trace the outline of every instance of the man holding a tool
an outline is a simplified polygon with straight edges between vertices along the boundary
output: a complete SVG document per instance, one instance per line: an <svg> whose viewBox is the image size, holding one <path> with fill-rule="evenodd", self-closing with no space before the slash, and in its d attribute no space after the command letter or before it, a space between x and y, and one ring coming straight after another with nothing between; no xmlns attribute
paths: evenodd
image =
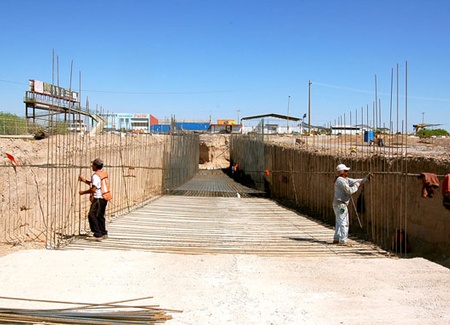
<svg viewBox="0 0 450 325"><path fill-rule="evenodd" d="M335 232L333 240L333 243L343 246L352 246L348 241L349 220L348 205L351 199L351 195L358 191L359 186L371 178L371 173L362 179L353 179L348 177L348 171L351 169L344 164L339 164L336 168L338 174L335 180L334 187L333 209L335 213L336 221Z"/></svg>
<svg viewBox="0 0 450 325"><path fill-rule="evenodd" d="M91 167L94 173L90 181L80 175L79 177L79 181L91 186L88 190L80 190L78 194L82 195L89 194L91 203L88 218L90 228L93 233L93 237L85 237L89 240L98 241L108 238L108 234L106 227L105 213L108 201L112 198L108 180L108 174L102 170L103 166L103 161L97 157L92 163Z"/></svg>

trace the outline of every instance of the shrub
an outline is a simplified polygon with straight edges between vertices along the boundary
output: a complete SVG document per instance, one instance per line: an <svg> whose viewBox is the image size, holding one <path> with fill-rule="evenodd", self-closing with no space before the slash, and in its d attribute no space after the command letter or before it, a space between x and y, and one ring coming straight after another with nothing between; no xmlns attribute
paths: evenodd
<svg viewBox="0 0 450 325"><path fill-rule="evenodd" d="M423 129L419 131L418 130L417 135L421 138L429 138L433 136L448 136L449 134L446 130L442 129L435 129L431 130L425 129Z"/></svg>
<svg viewBox="0 0 450 325"><path fill-rule="evenodd" d="M0 112L0 134L5 135L16 135L29 134L28 130L27 123L26 119L13 114L9 113Z"/></svg>

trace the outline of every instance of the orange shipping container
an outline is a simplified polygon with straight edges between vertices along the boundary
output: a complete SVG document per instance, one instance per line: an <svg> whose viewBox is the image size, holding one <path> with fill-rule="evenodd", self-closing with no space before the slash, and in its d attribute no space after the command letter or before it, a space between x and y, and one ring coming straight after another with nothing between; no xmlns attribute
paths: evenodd
<svg viewBox="0 0 450 325"><path fill-rule="evenodd" d="M232 120L218 119L217 122L217 124L226 125L234 125L236 124L236 120Z"/></svg>

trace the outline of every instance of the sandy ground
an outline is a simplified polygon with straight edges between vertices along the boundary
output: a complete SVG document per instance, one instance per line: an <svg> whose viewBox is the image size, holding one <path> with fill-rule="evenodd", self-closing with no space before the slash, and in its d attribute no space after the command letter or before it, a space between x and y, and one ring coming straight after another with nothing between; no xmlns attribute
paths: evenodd
<svg viewBox="0 0 450 325"><path fill-rule="evenodd" d="M183 312L168 312L173 318L167 324L437 324L450 324L450 270L421 258L407 259L378 258L364 259L351 259L339 257L323 258L293 258L261 257L250 255L187 255L165 254L131 251L104 251L92 249L84 250L67 249L58 251L40 250L23 250L0 257L0 296L63 301L98 303L153 296L146 304L156 304L162 308L179 310ZM24 308L56 308L61 306L0 299L1 307Z"/></svg>

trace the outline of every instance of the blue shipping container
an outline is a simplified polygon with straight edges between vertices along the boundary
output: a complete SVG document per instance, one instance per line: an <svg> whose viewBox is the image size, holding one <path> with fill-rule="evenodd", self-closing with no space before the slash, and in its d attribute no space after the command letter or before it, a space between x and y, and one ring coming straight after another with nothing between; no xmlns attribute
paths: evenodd
<svg viewBox="0 0 450 325"><path fill-rule="evenodd" d="M364 131L364 142L369 142L374 140L374 131L372 130L368 131Z"/></svg>
<svg viewBox="0 0 450 325"><path fill-rule="evenodd" d="M150 132L155 133L169 133L170 131L170 125L166 124L168 125L163 124L165 125L157 124L159 125L151 125L150 128Z"/></svg>
<svg viewBox="0 0 450 325"><path fill-rule="evenodd" d="M210 124L211 123L207 123L189 122L178 122L177 124L177 128L181 130L190 131L205 131L209 130Z"/></svg>

